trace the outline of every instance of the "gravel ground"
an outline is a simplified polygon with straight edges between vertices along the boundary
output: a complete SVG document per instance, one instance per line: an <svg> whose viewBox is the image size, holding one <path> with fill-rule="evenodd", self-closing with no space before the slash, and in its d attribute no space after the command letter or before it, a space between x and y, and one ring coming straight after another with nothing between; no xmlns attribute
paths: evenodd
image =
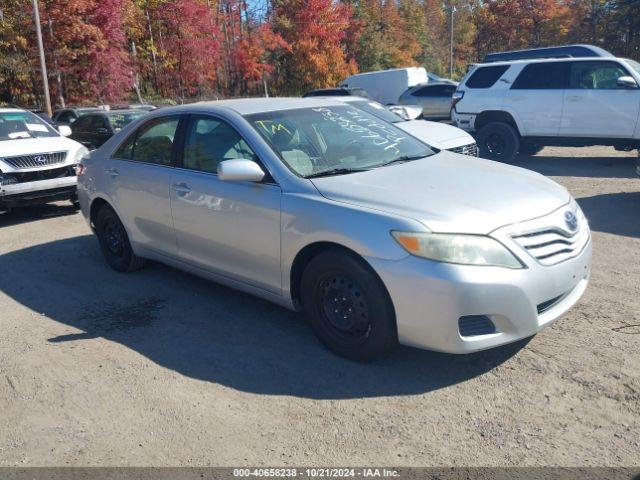
<svg viewBox="0 0 640 480"><path fill-rule="evenodd" d="M638 466L640 455L640 181L634 174L632 155L607 148L551 149L517 162L552 177L576 195L593 228L594 254L592 281L583 299L560 321L527 342L468 356L455 356L403 348L387 358L368 364L356 364L333 356L318 343L299 315L246 295L157 264L129 276L108 269L82 217L63 204L14 211L0 220L0 465L227 465L290 465L503 466L507 465L600 466Z"/></svg>

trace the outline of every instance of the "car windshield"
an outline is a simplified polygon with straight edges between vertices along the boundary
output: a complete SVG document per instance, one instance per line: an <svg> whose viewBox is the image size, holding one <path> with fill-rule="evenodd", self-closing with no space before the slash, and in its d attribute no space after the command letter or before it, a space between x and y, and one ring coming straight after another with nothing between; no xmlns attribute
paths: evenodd
<svg viewBox="0 0 640 480"><path fill-rule="evenodd" d="M55 137L60 135L55 130L39 117L31 112L23 111L13 111L11 112L0 112L0 141L23 139L28 138Z"/></svg>
<svg viewBox="0 0 640 480"><path fill-rule="evenodd" d="M640 63L630 59L626 59L627 64L633 68L634 69L636 73L640 74Z"/></svg>
<svg viewBox="0 0 640 480"><path fill-rule="evenodd" d="M253 126L270 144L286 165L298 175L306 177L349 173L379 167L396 162L415 160L434 154L431 149L395 126L359 109L345 105L343 106L328 106L251 114L246 118Z"/></svg>
<svg viewBox="0 0 640 480"><path fill-rule="evenodd" d="M366 101L362 101L350 102L348 103L353 106L387 122L393 123L397 123L405 121L404 119L388 110L382 105L376 102L372 101Z"/></svg>
<svg viewBox="0 0 640 480"><path fill-rule="evenodd" d="M107 115L110 123L115 132L122 130L126 125L139 118L147 113L146 111L137 111L133 112L112 112Z"/></svg>

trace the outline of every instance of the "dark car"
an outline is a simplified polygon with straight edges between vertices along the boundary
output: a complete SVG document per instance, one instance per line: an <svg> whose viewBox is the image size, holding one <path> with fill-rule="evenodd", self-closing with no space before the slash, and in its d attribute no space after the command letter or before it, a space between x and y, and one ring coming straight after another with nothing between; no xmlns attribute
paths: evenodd
<svg viewBox="0 0 640 480"><path fill-rule="evenodd" d="M70 125L69 126L82 116L89 113L100 111L97 107L70 107L68 108L60 109L53 112L52 118L56 125L61 125Z"/></svg>
<svg viewBox="0 0 640 480"><path fill-rule="evenodd" d="M451 102L452 96L457 87L457 82L444 81L442 82L431 82L414 86L409 88L400 96L399 101L400 105L418 105L422 107L422 118L433 120L441 120L450 118Z"/></svg>
<svg viewBox="0 0 640 480"><path fill-rule="evenodd" d="M147 114L145 110L132 109L128 110L100 111L84 114L71 125L72 133L71 138L79 142L90 149L96 149L106 142L113 135L124 128L127 124Z"/></svg>
<svg viewBox="0 0 640 480"><path fill-rule="evenodd" d="M369 96L365 89L359 88L335 87L337 88L330 88L318 89L310 91L304 94L303 98L309 97L328 96L358 96L366 98L369 98Z"/></svg>
<svg viewBox="0 0 640 480"><path fill-rule="evenodd" d="M42 110L35 109L30 111L49 124L54 126L54 122L52 119L46 112Z"/></svg>

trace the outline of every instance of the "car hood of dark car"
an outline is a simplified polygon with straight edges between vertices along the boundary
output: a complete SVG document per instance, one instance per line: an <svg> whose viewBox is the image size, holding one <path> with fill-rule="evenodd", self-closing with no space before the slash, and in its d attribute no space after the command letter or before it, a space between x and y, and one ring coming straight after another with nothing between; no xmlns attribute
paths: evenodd
<svg viewBox="0 0 640 480"><path fill-rule="evenodd" d="M500 227L543 216L568 203L571 197L566 189L542 175L525 169L478 158L443 151L437 154L417 160L380 167L357 173L316 178L311 181L322 195L331 200L378 210L418 220L433 232L487 234Z"/></svg>

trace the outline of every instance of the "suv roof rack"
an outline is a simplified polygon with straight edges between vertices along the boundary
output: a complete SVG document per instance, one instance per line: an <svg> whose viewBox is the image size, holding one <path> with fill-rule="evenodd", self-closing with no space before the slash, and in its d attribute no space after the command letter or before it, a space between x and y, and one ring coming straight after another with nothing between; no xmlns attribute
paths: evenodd
<svg viewBox="0 0 640 480"><path fill-rule="evenodd" d="M499 52L494 52L485 55L483 63L488 63L502 61L520 60L527 59L560 58L587 57L613 57L614 55L607 51L597 46L581 44L575 44L573 45L558 46Z"/></svg>

